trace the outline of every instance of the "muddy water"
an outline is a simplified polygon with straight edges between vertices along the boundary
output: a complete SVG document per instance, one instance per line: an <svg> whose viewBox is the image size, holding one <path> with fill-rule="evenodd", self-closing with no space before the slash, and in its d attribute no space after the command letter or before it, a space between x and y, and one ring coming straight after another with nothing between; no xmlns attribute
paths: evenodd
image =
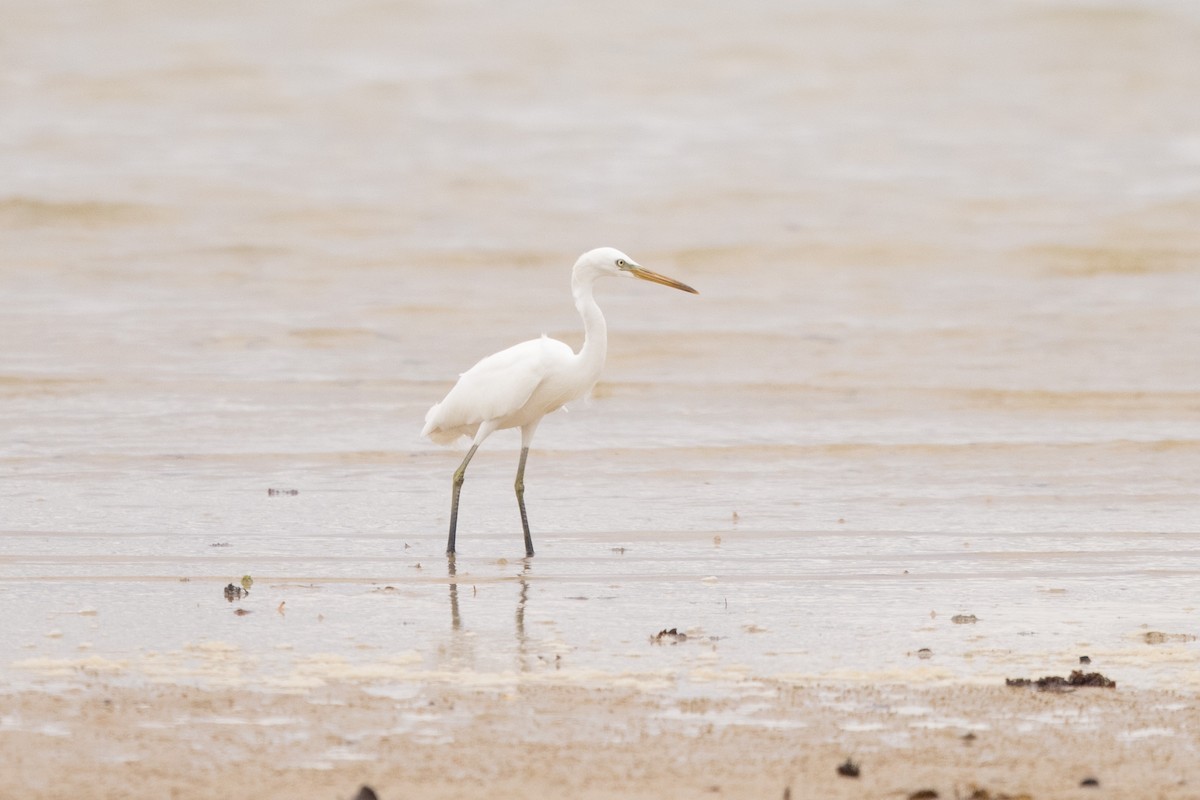
<svg viewBox="0 0 1200 800"><path fill-rule="evenodd" d="M0 107L0 590L6 618L0 661L4 685L61 685L87 677L296 689L352 678L401 693L423 681L626 680L688 692L725 690L746 678L994 681L1007 675L1067 671L1082 654L1128 686L1195 682L1196 587L1200 584L1200 103L1200 17L1192 3L794 4L675 9L632 3L589 10L471 4L66 4L5 2ZM457 563L443 557L450 475L461 455L418 440L423 413L477 357L542 332L580 343L566 280L576 254L605 243L700 289L699 297L624 282L598 287L612 333L608 369L593 399L542 424L525 479L538 556L525 562L511 487L517 438L502 432L476 457L464 491ZM250 574L250 597L228 605L221 587ZM674 626L688 642L652 645L650 635Z"/></svg>

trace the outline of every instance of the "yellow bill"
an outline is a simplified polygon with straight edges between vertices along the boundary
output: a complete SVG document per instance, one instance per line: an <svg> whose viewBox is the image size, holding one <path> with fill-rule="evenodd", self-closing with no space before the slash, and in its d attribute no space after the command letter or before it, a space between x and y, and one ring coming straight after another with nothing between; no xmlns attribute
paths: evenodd
<svg viewBox="0 0 1200 800"><path fill-rule="evenodd" d="M697 290L683 283L668 277L644 268L638 265L629 265L629 272L638 278L695 294L699 294Z"/></svg>

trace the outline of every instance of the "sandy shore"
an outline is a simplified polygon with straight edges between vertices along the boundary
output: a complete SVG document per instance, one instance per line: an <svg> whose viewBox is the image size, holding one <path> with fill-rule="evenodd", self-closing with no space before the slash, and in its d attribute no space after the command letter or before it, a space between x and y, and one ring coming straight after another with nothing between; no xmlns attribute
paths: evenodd
<svg viewBox="0 0 1200 800"><path fill-rule="evenodd" d="M780 798L907 797L926 789L943 798L1191 798L1200 797L1200 766L1195 738L1177 734L1200 728L1200 713L1191 695L1147 691L1084 689L1063 693L980 686L913 688L901 685L756 683L737 699L666 702L656 693L602 683L589 687L515 681L509 689L470 690L450 685L428 686L416 696L399 700L363 686L331 685L299 695L170 687L124 688L97 682L63 693L24 692L7 697L0 727L0 796L16 798L181 798L185 797L350 798L366 783L382 798L543 797L602 798ZM840 777L836 768L850 758L861 767L858 778ZM1091 777L1100 787L1080 786Z"/></svg>

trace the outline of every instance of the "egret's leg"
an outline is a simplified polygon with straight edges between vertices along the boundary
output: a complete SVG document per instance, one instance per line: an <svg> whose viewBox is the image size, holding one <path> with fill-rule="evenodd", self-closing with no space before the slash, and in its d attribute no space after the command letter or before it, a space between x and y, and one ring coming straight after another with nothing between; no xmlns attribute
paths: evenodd
<svg viewBox="0 0 1200 800"><path fill-rule="evenodd" d="M465 478L465 472L470 461L483 441L495 431L497 423L493 420L489 420L480 424L477 430L472 444L465 457L453 476L452 503L447 550L447 555L455 553L455 546L457 519L460 491Z"/></svg>
<svg viewBox="0 0 1200 800"><path fill-rule="evenodd" d="M522 427L522 448L520 456L518 470L514 487L516 492L522 523L527 557L533 557L534 551L524 501L524 474L529 448L534 434L540 421L540 418Z"/></svg>
<svg viewBox="0 0 1200 800"><path fill-rule="evenodd" d="M455 550L456 529L460 491L465 478L465 471L470 461L480 445L476 443L471 446L462 462L454 474L453 479L452 502L447 549L447 554L453 554Z"/></svg>
<svg viewBox="0 0 1200 800"><path fill-rule="evenodd" d="M525 540L526 553L527 557L534 556L534 551L524 501L524 474L529 448L524 446L521 451L515 485L515 490L519 507Z"/></svg>

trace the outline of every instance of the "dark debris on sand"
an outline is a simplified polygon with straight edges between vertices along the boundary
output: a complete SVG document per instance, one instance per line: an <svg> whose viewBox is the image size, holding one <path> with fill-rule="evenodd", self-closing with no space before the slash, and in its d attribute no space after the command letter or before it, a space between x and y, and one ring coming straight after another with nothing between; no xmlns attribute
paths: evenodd
<svg viewBox="0 0 1200 800"><path fill-rule="evenodd" d="M965 796L965 800L1032 800L1031 796L1027 794L1010 795L1006 793L995 793L991 792L986 789L974 786L970 794Z"/></svg>
<svg viewBox="0 0 1200 800"><path fill-rule="evenodd" d="M667 642L674 644L687 640L687 633L679 632L676 627L669 629L664 629L650 637L651 643L660 644Z"/></svg>
<svg viewBox="0 0 1200 800"><path fill-rule="evenodd" d="M1033 800L1030 795L1023 793L1014 795L1002 792L994 792L972 784L964 795L956 786L954 793L955 800ZM911 792L907 796L907 800L938 800L941 796L935 789L927 788Z"/></svg>
<svg viewBox="0 0 1200 800"><path fill-rule="evenodd" d="M1032 800L1031 796L1027 794L1012 795L1002 792L993 792L979 786L973 785L968 788L967 794L963 794L957 787L954 793L955 800ZM907 800L938 800L941 796L935 789L927 788L911 792L907 796Z"/></svg>
<svg viewBox="0 0 1200 800"><path fill-rule="evenodd" d="M1060 676L1047 676L1034 680L1026 678L1006 678L1006 685L1012 687L1035 687L1040 690L1060 691L1068 688L1083 687L1116 688L1116 682L1097 672L1085 673L1081 670L1074 670L1067 679Z"/></svg>
<svg viewBox="0 0 1200 800"><path fill-rule="evenodd" d="M847 757L846 761L837 767L837 773L843 777L856 778L860 777L860 766Z"/></svg>

